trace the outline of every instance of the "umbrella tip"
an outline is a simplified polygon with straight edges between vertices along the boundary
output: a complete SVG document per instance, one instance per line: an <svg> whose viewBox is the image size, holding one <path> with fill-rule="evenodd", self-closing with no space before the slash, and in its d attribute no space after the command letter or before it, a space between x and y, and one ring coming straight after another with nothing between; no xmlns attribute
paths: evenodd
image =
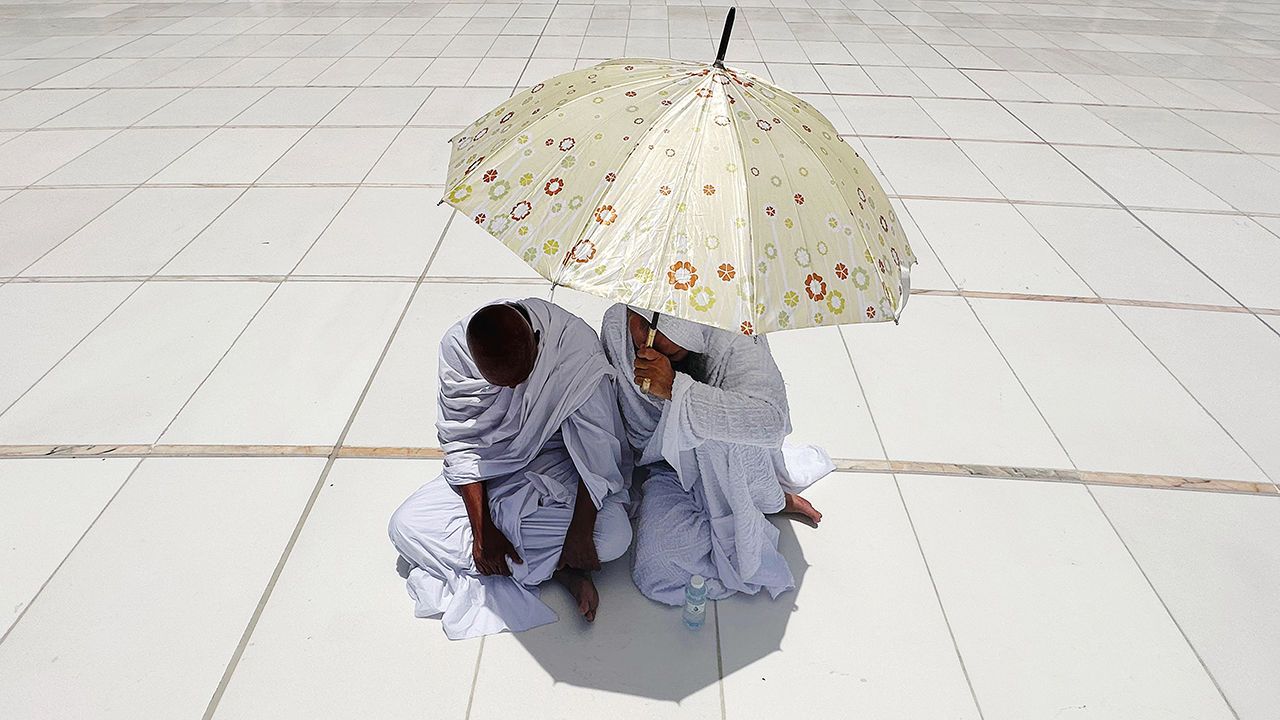
<svg viewBox="0 0 1280 720"><path fill-rule="evenodd" d="M726 53L736 12L736 7L730 7L725 22L716 58L712 65L722 69L724 65L723 61Z"/></svg>

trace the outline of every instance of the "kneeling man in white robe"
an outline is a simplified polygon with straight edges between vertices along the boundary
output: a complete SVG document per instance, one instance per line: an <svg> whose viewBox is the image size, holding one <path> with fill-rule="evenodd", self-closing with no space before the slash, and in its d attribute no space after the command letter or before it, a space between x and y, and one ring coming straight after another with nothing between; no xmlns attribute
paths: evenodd
<svg viewBox="0 0 1280 720"><path fill-rule="evenodd" d="M783 445L791 429L784 381L763 337L750 337L663 315L653 347L647 347L649 317L620 304L606 311L601 334L607 355L617 371L635 380L618 379L618 399L629 440L648 476L641 489L632 575L637 586L648 598L671 605L683 604L685 583L695 574L706 577L709 598L720 599L736 593L754 594L764 589L774 597L794 587L793 575L778 548L779 532L765 516L790 512L816 525L822 515L797 493L835 468L821 448ZM644 379L650 382L649 393L641 391Z"/></svg>
<svg viewBox="0 0 1280 720"><path fill-rule="evenodd" d="M592 621L600 600L589 573L626 552L632 536L626 504L632 462L616 402L615 373L602 352L598 337L585 322L554 304L534 298L485 306L447 331L440 345L438 434L445 454L443 475L421 486L393 515L388 529L392 542L411 567L407 583L419 617L441 616L445 635L455 640L505 631L521 631L557 620L555 613L539 599L539 585L554 577L572 593L583 616Z"/></svg>

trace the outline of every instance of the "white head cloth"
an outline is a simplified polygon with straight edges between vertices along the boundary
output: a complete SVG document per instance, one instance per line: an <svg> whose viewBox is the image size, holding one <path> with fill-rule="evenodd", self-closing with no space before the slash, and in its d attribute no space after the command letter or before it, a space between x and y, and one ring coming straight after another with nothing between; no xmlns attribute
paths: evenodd
<svg viewBox="0 0 1280 720"><path fill-rule="evenodd" d="M465 342L466 327L473 312L450 328L441 340L439 358L440 375L438 433L445 455L443 475L450 484L460 485L509 474L527 466L566 419L589 398L602 378L615 376L594 330L579 318L560 307L535 297L517 301L528 313L532 326L541 333L532 375L516 388L494 387L482 377Z"/></svg>
<svg viewBox="0 0 1280 720"><path fill-rule="evenodd" d="M701 324L664 314L660 314L657 326L659 332L677 345L692 353L705 353L709 345L710 335L718 330L710 326ZM633 306L627 306L633 311L648 320L652 319L653 311Z"/></svg>

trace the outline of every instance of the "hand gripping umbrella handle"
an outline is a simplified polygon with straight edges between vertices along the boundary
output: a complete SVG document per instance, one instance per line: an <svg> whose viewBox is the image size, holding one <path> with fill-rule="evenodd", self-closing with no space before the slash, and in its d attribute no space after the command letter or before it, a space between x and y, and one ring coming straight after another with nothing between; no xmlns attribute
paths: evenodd
<svg viewBox="0 0 1280 720"><path fill-rule="evenodd" d="M651 320L645 348L653 348L656 337L657 329L657 324L659 313L655 311ZM648 393L650 388L651 382L647 377L643 382L641 388L643 392Z"/></svg>

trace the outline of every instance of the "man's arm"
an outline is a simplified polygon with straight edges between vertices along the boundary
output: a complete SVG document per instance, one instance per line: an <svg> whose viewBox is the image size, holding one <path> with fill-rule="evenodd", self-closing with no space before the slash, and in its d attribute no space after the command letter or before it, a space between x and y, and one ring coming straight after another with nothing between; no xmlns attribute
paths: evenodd
<svg viewBox="0 0 1280 720"><path fill-rule="evenodd" d="M646 379L651 380L650 393L668 401L681 389L688 408L690 426L693 433L701 439L773 448L780 448L789 429L784 386L781 375L769 354L754 348L727 373L722 387L714 387L675 370L666 356L650 348L641 348L636 352L634 382L638 385Z"/></svg>
<svg viewBox="0 0 1280 720"><path fill-rule="evenodd" d="M505 560L508 556L518 565L523 562L510 541L493 522L487 500L487 490L484 482L475 482L460 486L461 492L473 533L473 557L477 570L483 575L511 575L510 567Z"/></svg>

